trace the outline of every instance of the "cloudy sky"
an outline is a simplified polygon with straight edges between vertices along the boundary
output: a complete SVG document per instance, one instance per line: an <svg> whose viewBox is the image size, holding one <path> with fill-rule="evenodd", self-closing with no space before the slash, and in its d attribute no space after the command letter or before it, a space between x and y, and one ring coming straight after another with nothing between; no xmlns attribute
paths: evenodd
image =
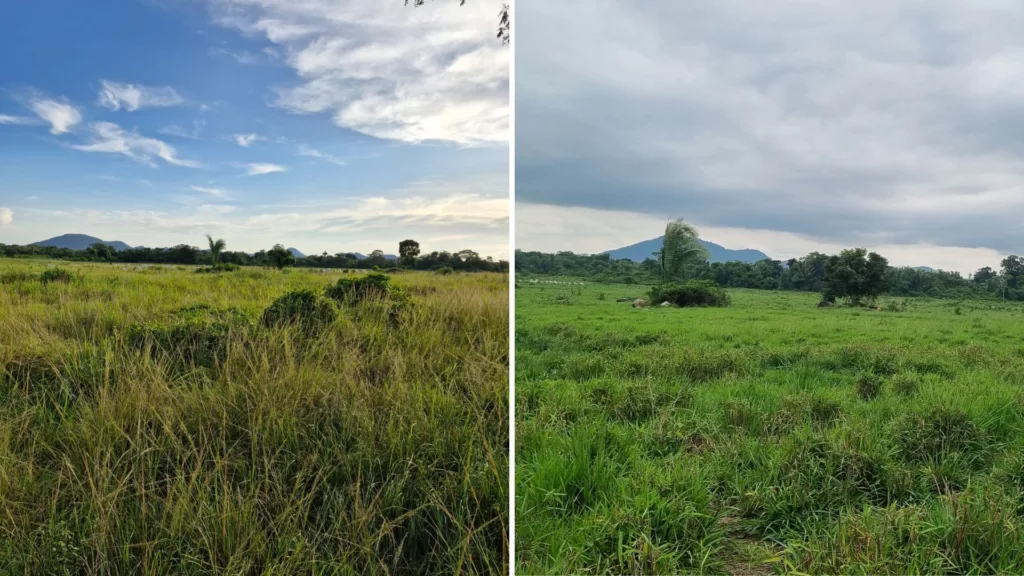
<svg viewBox="0 0 1024 576"><path fill-rule="evenodd" d="M225 238L229 249L255 251L279 242L307 253L384 250L393 254L402 238L418 239L424 251L470 249L502 259L508 251L509 50L494 37L501 0L437 1L416 9L399 0L104 0L35 0L3 3L0 13L0 113L0 242L26 244L64 233L79 233L146 246L202 245L206 233Z"/></svg>
<svg viewBox="0 0 1024 576"><path fill-rule="evenodd" d="M596 252L659 236L668 218L683 217L699 226L704 238L731 248L757 248L778 259L856 246L878 250L896 265L926 265L969 273L984 265L997 267L1002 254L1024 253L1024 5L1017 0L945 1L703 1L520 0L516 16L516 248Z"/></svg>

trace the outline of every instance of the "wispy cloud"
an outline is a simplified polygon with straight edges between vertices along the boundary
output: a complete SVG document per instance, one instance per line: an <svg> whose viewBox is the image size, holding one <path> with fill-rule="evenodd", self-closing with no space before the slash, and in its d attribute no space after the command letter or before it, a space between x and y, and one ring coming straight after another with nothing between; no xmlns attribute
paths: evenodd
<svg viewBox="0 0 1024 576"><path fill-rule="evenodd" d="M4 207L0 209L0 227L5 226L12 224L13 220L13 211L8 208Z"/></svg>
<svg viewBox="0 0 1024 576"><path fill-rule="evenodd" d="M90 143L81 145L72 145L74 149L86 152L96 152L121 154L139 162L152 166L156 166L155 158L159 158L168 164L196 168L200 166L197 162L182 159L178 157L175 148L160 140L141 136L134 132L126 131L116 124L108 122L97 122L90 125L94 137Z"/></svg>
<svg viewBox="0 0 1024 576"><path fill-rule="evenodd" d="M0 114L0 125L30 125L36 123L36 120L28 117L24 117L2 114Z"/></svg>
<svg viewBox="0 0 1024 576"><path fill-rule="evenodd" d="M247 147L251 146L254 142L266 140L266 138L254 133L248 134L234 134L233 137L235 141L238 145L243 147Z"/></svg>
<svg viewBox="0 0 1024 576"><path fill-rule="evenodd" d="M279 172L284 172L288 170L288 167L270 163L249 163L239 165L247 169L246 174L252 176L269 174Z"/></svg>
<svg viewBox="0 0 1024 576"><path fill-rule="evenodd" d="M59 100L37 96L29 100L28 106L39 118L51 125L50 133L57 135L67 133L74 126L82 121L82 114L65 99Z"/></svg>
<svg viewBox="0 0 1024 576"><path fill-rule="evenodd" d="M159 129L158 128L158 133L183 138L194 139L198 139L202 128L205 127L205 120L193 121L193 128L190 130L175 124L165 126Z"/></svg>
<svg viewBox="0 0 1024 576"><path fill-rule="evenodd" d="M212 187L206 187L194 185L189 187L193 190L207 194L217 197L223 198L229 195L228 191L220 188Z"/></svg>
<svg viewBox="0 0 1024 576"><path fill-rule="evenodd" d="M340 166L347 166L347 162L340 158L323 152L303 144L304 145L299 145L298 155L320 159Z"/></svg>
<svg viewBox="0 0 1024 576"><path fill-rule="evenodd" d="M37 195L33 195L26 197L25 201L33 202L38 200L41 198Z"/></svg>
<svg viewBox="0 0 1024 576"><path fill-rule="evenodd" d="M144 108L177 106L185 101L173 88L166 86L156 87L115 82L102 80L99 95L99 104L112 110L123 109L127 111L134 111Z"/></svg>

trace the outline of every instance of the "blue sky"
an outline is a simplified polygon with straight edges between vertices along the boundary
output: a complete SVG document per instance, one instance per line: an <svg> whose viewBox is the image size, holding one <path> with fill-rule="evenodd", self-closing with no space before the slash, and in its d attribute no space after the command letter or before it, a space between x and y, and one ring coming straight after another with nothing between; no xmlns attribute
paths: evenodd
<svg viewBox="0 0 1024 576"><path fill-rule="evenodd" d="M0 243L28 243L65 233L82 233L136 245L202 244L207 233L226 238L229 249L254 251L280 242L308 253L383 250L396 253L398 241L414 237L426 251L471 249L501 259L508 255L508 49L493 37L501 2L438 2L414 9L401 2L312 0L112 1L36 0L4 3L0 15L0 81Z"/></svg>

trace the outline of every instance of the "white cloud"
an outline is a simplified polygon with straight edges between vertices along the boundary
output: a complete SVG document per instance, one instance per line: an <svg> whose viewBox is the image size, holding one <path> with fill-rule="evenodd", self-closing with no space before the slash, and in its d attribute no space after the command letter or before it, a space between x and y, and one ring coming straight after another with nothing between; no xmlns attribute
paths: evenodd
<svg viewBox="0 0 1024 576"><path fill-rule="evenodd" d="M193 185L189 187L193 190L207 194L217 197L226 197L229 195L228 191L220 188L212 187L206 187Z"/></svg>
<svg viewBox="0 0 1024 576"><path fill-rule="evenodd" d="M494 38L500 2L473 1L462 5L437 2L421 8L403 7L400 2L315 0L210 0L221 24L251 34L261 34L276 45L300 79L299 84L280 90L277 105L297 113L331 113L336 125L374 136L410 142L439 140L470 144L508 142L508 115L509 49Z"/></svg>
<svg viewBox="0 0 1024 576"><path fill-rule="evenodd" d="M26 197L26 201L32 202L36 201L40 199L40 197L36 195L33 195Z"/></svg>
<svg viewBox="0 0 1024 576"><path fill-rule="evenodd" d="M36 121L31 118L25 117L14 116L12 115L0 114L0 125L27 125L34 124Z"/></svg>
<svg viewBox="0 0 1024 576"><path fill-rule="evenodd" d="M197 162L182 159L178 157L175 148L158 139L141 136L134 132L126 131L116 124L107 122L97 122L90 125L94 137L90 143L81 145L73 145L72 148L82 151L121 154L141 163L156 166L155 158L159 158L168 164L196 168L200 166Z"/></svg>
<svg viewBox="0 0 1024 576"><path fill-rule="evenodd" d="M82 121L82 117L79 111L66 100L58 100L42 97L34 97L29 102L29 108L40 118L51 125L50 133L57 135L67 133L74 126Z"/></svg>
<svg viewBox="0 0 1024 576"><path fill-rule="evenodd" d="M182 243L204 246L206 233L225 238L232 250L258 251L279 242L308 253L356 251L366 253L377 248L396 253L398 242L406 238L416 238L424 251L474 249L482 255L507 260L509 211L507 175L451 180L423 180L354 197L341 188L319 201L280 197L274 204L233 202L202 189L218 189L220 181L198 180L194 189L186 185L179 197L169 196L167 208L151 210L122 210L96 209L88 199L55 208L45 203L18 207L18 225L5 233L9 243L28 243L72 229L88 234L123 241L133 245L170 246ZM232 197L242 194L223 189Z"/></svg>
<svg viewBox="0 0 1024 576"><path fill-rule="evenodd" d="M253 143L257 141L266 140L265 138L259 135L254 133L248 134L234 134L233 137L236 142L239 146L245 147L249 147Z"/></svg>
<svg viewBox="0 0 1024 576"><path fill-rule="evenodd" d="M102 80L99 95L99 104L112 110L123 109L127 111L134 111L144 108L176 106L184 102L183 98L172 88L167 86L157 87L129 84Z"/></svg>
<svg viewBox="0 0 1024 576"><path fill-rule="evenodd" d="M304 156L315 158L341 166L347 166L347 162L340 158L323 152L303 144L299 145L298 154Z"/></svg>
<svg viewBox="0 0 1024 576"><path fill-rule="evenodd" d="M254 175L262 175L279 172L284 172L288 170L288 168L280 165L269 163L249 163L240 165L247 169L247 175L253 176Z"/></svg>
<svg viewBox="0 0 1024 576"><path fill-rule="evenodd" d="M5 226L11 225L13 221L13 213L11 209L5 207L0 209L0 227Z"/></svg>

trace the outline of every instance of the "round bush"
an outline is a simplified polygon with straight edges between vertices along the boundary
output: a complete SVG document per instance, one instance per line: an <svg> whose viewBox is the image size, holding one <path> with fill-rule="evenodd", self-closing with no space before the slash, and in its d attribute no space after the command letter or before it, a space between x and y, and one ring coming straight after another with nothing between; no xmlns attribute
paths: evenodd
<svg viewBox="0 0 1024 576"><path fill-rule="evenodd" d="M75 275L71 272L62 268L53 268L45 271L41 274L40 279L43 284L48 284L52 282L69 283L75 279Z"/></svg>
<svg viewBox="0 0 1024 576"><path fill-rule="evenodd" d="M269 327L295 325L306 331L314 331L324 329L336 320L338 311L332 302L311 290L300 290L287 293L280 297L264 310L261 321L264 326Z"/></svg>
<svg viewBox="0 0 1024 576"><path fill-rule="evenodd" d="M653 287L648 293L650 301L654 306L666 302L682 307L707 306L725 307L729 305L729 297L723 289L712 281L702 280L691 280L682 284L672 283L664 284Z"/></svg>

